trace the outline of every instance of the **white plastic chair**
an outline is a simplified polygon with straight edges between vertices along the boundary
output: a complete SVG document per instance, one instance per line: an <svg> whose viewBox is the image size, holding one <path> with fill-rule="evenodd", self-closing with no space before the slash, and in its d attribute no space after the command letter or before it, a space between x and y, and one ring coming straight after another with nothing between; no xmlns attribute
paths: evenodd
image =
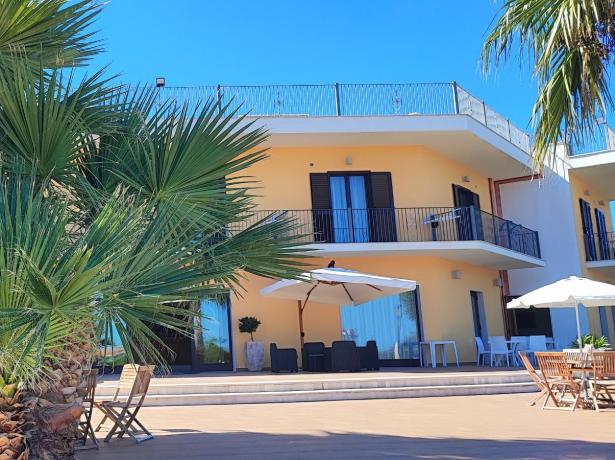
<svg viewBox="0 0 615 460"><path fill-rule="evenodd" d="M542 335L533 335L528 337L529 339L527 352L535 364L536 362L535 352L544 352L548 351L546 341L546 336Z"/></svg>
<svg viewBox="0 0 615 460"><path fill-rule="evenodd" d="M510 367L510 357L512 356L513 352L509 349L504 336L491 336L490 339L490 362L492 367L496 364L502 362L502 357L505 357L507 366Z"/></svg>
<svg viewBox="0 0 615 460"><path fill-rule="evenodd" d="M528 351L529 341L527 336L511 336L510 343L511 341L511 348L513 351L513 360L516 365L521 365L521 362L518 353Z"/></svg>
<svg viewBox="0 0 615 460"><path fill-rule="evenodd" d="M475 337L476 350L477 356L477 366L484 365L485 365L485 356L490 354L490 351L486 350L486 349L482 340L480 337Z"/></svg>

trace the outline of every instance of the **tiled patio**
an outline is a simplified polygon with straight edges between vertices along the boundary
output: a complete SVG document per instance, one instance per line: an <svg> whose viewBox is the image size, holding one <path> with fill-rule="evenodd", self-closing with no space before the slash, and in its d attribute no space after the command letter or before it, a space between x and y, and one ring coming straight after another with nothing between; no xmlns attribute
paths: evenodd
<svg viewBox="0 0 615 460"><path fill-rule="evenodd" d="M174 407L149 407L143 409L141 419L156 435L156 439L137 445L128 439L114 440L97 451L79 452L79 460L190 459L313 459L366 459L379 458L468 459L612 459L615 448L615 413L544 411L526 404L534 396L530 394L508 395L303 403Z"/></svg>

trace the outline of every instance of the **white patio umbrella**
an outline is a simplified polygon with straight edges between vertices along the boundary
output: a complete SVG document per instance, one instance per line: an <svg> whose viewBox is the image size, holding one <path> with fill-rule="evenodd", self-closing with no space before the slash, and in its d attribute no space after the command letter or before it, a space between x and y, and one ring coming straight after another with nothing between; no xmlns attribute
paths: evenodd
<svg viewBox="0 0 615 460"><path fill-rule="evenodd" d="M261 290L261 295L268 297L287 299L293 299L298 301L299 322L301 337L301 348L304 342L303 312L309 300L316 302L336 305L347 304L357 305L381 297L397 294L417 289L415 281L368 274L339 268L331 267L327 268L317 269L302 274L299 279L283 279L266 287Z"/></svg>
<svg viewBox="0 0 615 460"><path fill-rule="evenodd" d="M581 331L579 312L580 303L586 307L615 306L615 286L607 283L599 282L583 278L572 276L542 287L528 293L507 303L507 308L575 308L577 328L577 333L580 347L582 348Z"/></svg>

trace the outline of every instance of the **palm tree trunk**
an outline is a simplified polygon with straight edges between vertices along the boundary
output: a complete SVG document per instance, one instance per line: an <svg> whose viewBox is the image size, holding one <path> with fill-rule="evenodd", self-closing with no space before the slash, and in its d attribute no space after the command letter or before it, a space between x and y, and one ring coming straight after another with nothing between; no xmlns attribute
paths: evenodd
<svg viewBox="0 0 615 460"><path fill-rule="evenodd" d="M28 427L30 418L28 408L22 403L22 393L17 393L14 397L10 398L0 397L0 459L5 460L10 460L14 459L25 460L29 458L29 451L27 447L24 431Z"/></svg>
<svg viewBox="0 0 615 460"><path fill-rule="evenodd" d="M31 422L25 431L30 456L23 459L38 460L70 460L75 458L75 444L79 419L83 411L82 402L77 390L81 383L82 371L90 364L94 347L91 340L83 332L83 339L68 343L55 352L56 360L45 364L52 370L53 378L37 391L31 391L24 397L24 401L30 412ZM0 460L4 460L0 455Z"/></svg>

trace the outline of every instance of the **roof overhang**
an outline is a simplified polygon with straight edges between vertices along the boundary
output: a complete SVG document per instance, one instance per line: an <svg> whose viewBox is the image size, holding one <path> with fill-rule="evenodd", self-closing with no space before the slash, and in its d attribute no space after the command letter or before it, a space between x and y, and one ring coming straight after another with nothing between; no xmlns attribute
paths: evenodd
<svg viewBox="0 0 615 460"><path fill-rule="evenodd" d="M256 125L265 127L271 133L267 144L272 147L312 147L317 146L422 145L461 164L467 165L479 173L497 180L527 175L531 173L531 159L529 154L468 115L403 115L401 116L365 116L323 117L289 116L265 117L258 118Z"/></svg>
<svg viewBox="0 0 615 460"><path fill-rule="evenodd" d="M546 266L544 260L513 251L487 242L476 241L450 241L416 242L341 243L310 244L301 247L306 249L306 254L318 257L360 257L383 256L431 256L501 270L542 267Z"/></svg>
<svg viewBox="0 0 615 460"><path fill-rule="evenodd" d="M580 155L576 155L569 158L570 170L573 174L585 182L589 183L599 191L602 195L611 200L615 198L615 150Z"/></svg>

